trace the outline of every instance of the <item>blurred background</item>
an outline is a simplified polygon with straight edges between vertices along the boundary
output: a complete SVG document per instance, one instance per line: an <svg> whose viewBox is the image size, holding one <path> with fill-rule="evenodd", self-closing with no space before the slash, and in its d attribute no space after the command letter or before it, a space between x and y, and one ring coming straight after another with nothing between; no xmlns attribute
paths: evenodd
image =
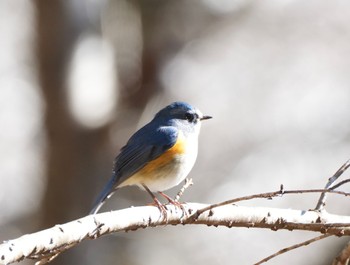
<svg viewBox="0 0 350 265"><path fill-rule="evenodd" d="M0 5L0 155L0 242L85 216L110 175L114 157L132 133L150 120L156 111L173 101L180 100L188 102L214 118L202 125L197 163L190 175L196 184L187 190L182 201L212 203L244 195L276 190L282 183L286 189L323 188L328 178L350 157L350 1L211 0L180 1L76 0L47 1L1 0ZM145 229L130 233L122 233L83 243L59 256L52 264L251 264L282 248L316 236L310 232L294 232L236 228L232 229L194 226ZM329 264L346 242L346 238L330 238L275 258L267 264ZM318 195L293 195L275 199L244 202L239 205L307 209L315 207ZM150 197L135 187L120 189L101 211L148 204ZM349 214L348 200L330 195L327 206L329 213ZM174 196L179 188L174 188L167 193ZM34 264L30 260L19 264Z"/></svg>

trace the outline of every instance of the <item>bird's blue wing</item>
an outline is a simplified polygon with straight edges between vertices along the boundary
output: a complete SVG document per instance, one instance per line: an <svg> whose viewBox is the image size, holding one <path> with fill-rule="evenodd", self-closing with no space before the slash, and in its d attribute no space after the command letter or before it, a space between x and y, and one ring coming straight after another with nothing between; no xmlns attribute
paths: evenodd
<svg viewBox="0 0 350 265"><path fill-rule="evenodd" d="M167 150L173 146L176 142L178 134L178 130L174 127L169 126L165 126L152 130L152 128L143 128L136 133L128 142L127 145L122 148L121 152L115 160L114 171L117 178L115 183L117 186L145 166L149 162L157 158ZM146 132L152 132L149 134Z"/></svg>
<svg viewBox="0 0 350 265"><path fill-rule="evenodd" d="M175 127L167 126L155 128L152 123L145 126L135 133L121 150L120 154L116 157L114 165L113 174L111 178L99 196L90 214L95 214L101 207L104 203L106 199L110 197L118 186L120 184L133 175L142 168L149 162L157 158L176 143L178 135L178 131Z"/></svg>

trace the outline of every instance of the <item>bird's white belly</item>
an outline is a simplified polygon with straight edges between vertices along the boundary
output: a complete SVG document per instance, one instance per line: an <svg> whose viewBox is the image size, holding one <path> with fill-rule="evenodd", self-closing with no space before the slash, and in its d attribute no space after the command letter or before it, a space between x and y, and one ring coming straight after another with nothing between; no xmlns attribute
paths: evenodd
<svg viewBox="0 0 350 265"><path fill-rule="evenodd" d="M155 172L151 178L146 178L143 183L152 191L164 191L176 186L187 177L189 173L193 167L197 156L197 150L194 151L185 153L186 154L179 155L170 163L163 168Z"/></svg>

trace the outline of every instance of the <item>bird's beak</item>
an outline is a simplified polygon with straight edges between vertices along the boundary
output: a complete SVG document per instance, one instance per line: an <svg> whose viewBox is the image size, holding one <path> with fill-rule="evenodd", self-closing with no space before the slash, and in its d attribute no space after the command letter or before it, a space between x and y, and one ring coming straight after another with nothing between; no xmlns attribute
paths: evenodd
<svg viewBox="0 0 350 265"><path fill-rule="evenodd" d="M201 117L200 120L202 121L203 120L207 120L212 118L212 116L209 116L205 115Z"/></svg>

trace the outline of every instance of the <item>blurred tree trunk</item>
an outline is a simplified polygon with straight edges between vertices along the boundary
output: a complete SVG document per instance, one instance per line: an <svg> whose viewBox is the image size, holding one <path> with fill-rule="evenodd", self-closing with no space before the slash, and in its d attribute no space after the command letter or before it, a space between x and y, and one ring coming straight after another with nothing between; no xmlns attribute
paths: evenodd
<svg viewBox="0 0 350 265"><path fill-rule="evenodd" d="M69 210L67 206L72 204L70 192L75 169L75 143L74 138L75 130L67 109L65 94L65 86L64 77L67 60L73 41L72 37L67 32L68 21L64 20L64 8L61 1L53 1L37 0L37 31L37 54L39 70L39 78L43 96L46 105L45 114L45 126L47 138L46 157L46 163L47 187L42 208L42 227L48 227L54 225L55 223L67 220Z"/></svg>
<svg viewBox="0 0 350 265"><path fill-rule="evenodd" d="M85 215L89 210L94 199L93 186L97 176L109 174L111 166L110 161L111 154L108 145L108 126L94 130L83 128L74 122L69 111L67 102L66 73L72 48L82 28L76 26L67 9L67 1L54 1L36 0L37 14L37 47L38 73L43 96L46 106L45 112L46 148L46 165L47 187L42 206L41 227L44 228ZM76 252L66 254L54 261L53 264L73 264L77 257Z"/></svg>
<svg viewBox="0 0 350 265"><path fill-rule="evenodd" d="M42 226L47 227L87 213L93 199L85 200L92 194L88 191L92 189L90 182L98 174L98 169L109 152L106 143L108 126L95 130L84 129L74 122L69 111L67 102L66 73L73 45L80 33L78 28L70 17L65 1L53 1L37 0L35 2L37 9L37 54L39 69L38 73L43 97L46 105L45 114L45 127L47 139L46 157L47 187L42 209Z"/></svg>

